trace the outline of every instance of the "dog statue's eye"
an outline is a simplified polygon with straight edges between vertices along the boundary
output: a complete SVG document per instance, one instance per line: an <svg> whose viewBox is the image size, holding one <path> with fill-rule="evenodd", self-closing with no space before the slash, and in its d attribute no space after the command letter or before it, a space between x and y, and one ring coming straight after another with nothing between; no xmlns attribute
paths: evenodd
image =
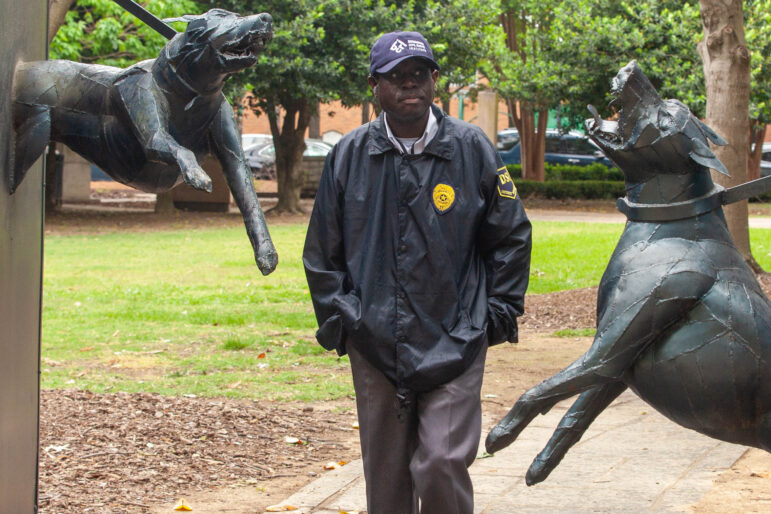
<svg viewBox="0 0 771 514"><path fill-rule="evenodd" d="M659 112L658 127L661 132L667 132L673 129L675 124L674 119L670 113L665 110L660 110Z"/></svg>

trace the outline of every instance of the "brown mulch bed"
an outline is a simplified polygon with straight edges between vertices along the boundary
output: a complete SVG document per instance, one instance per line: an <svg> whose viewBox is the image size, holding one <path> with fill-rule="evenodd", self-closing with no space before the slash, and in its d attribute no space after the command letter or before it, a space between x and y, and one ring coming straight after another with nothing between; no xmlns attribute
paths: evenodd
<svg viewBox="0 0 771 514"><path fill-rule="evenodd" d="M525 301L525 314L517 321L521 330L541 332L552 332L564 329L571 329L590 328L595 326L596 312L597 287L585 288L538 295L527 295Z"/></svg>
<svg viewBox="0 0 771 514"><path fill-rule="evenodd" d="M39 504L41 512L144 512L155 505L173 503L182 491L192 491L237 484L247 485L284 477L309 476L324 472L323 464L354 453L356 432L351 426L356 417L352 413L325 411L304 406L242 400L166 397L154 394L98 394L77 390L43 390L40 396ZM300 443L288 444L285 437L296 437Z"/></svg>

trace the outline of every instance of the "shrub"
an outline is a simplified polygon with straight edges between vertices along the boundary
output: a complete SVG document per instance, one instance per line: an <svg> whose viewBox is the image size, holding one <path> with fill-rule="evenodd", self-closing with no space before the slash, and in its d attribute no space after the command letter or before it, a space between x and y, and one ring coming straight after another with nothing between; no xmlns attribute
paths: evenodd
<svg viewBox="0 0 771 514"><path fill-rule="evenodd" d="M536 197L534 198L563 199L571 198L580 199L614 199L625 196L625 186L623 181L577 180L554 180L542 182L518 179L514 181L521 198Z"/></svg>
<svg viewBox="0 0 771 514"><path fill-rule="evenodd" d="M617 168L609 168L599 162L585 166L569 165L559 165L545 164L545 181L624 181L623 173ZM512 178L514 179L522 177L522 173L521 164L510 164L506 166Z"/></svg>
<svg viewBox="0 0 771 514"><path fill-rule="evenodd" d="M564 165L551 165L546 168L546 180L589 181L587 180L602 181L624 181L623 173L617 168L610 168L600 163L595 163L586 166Z"/></svg>

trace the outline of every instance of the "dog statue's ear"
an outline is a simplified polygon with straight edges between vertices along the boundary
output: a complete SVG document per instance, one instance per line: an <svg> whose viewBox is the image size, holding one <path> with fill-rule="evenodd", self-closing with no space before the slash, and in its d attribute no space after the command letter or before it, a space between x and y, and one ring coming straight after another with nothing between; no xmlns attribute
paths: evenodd
<svg viewBox="0 0 771 514"><path fill-rule="evenodd" d="M170 18L166 18L161 21L166 23L177 22L183 22L188 23L202 17L202 15L184 15L180 17Z"/></svg>
<svg viewBox="0 0 771 514"><path fill-rule="evenodd" d="M710 141L719 146L723 146L728 144L724 139L710 128L710 127L694 116L693 117L696 121L698 126L704 134Z"/></svg>
<svg viewBox="0 0 771 514"><path fill-rule="evenodd" d="M226 10L219 8L213 8L205 13L196 15L184 15L180 17L173 18L169 18L162 20L165 22L184 22L189 23L195 20L207 18L207 17L216 19L217 18L228 18L234 16L234 14Z"/></svg>
<svg viewBox="0 0 771 514"><path fill-rule="evenodd" d="M689 155L694 161L703 166L713 169L718 172L730 177L730 174L723 164L714 154L706 143L698 139L694 138L691 140L692 146L692 150Z"/></svg>

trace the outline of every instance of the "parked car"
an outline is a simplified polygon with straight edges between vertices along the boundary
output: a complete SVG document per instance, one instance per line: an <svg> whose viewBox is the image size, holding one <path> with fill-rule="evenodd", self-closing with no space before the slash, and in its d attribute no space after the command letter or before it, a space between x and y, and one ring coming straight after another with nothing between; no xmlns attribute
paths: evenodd
<svg viewBox="0 0 771 514"><path fill-rule="evenodd" d="M561 133L553 129L548 129L546 133L545 148L545 162L551 164L566 164L583 166L596 163L601 163L609 167L615 166L590 139L580 132ZM519 136L515 129L508 129L506 133L501 138L501 133L498 134L498 150L504 164L521 164L521 153Z"/></svg>
<svg viewBox="0 0 771 514"><path fill-rule="evenodd" d="M519 142L519 137L518 130L512 127L512 128L503 129L497 133L497 139L496 146L499 151L508 151L515 145Z"/></svg>
<svg viewBox="0 0 771 514"><path fill-rule="evenodd" d="M771 142L767 143L764 143L762 149L762 155L760 165L760 176L763 177L771 175Z"/></svg>
<svg viewBox="0 0 771 514"><path fill-rule="evenodd" d="M272 180L276 178L275 171L275 150L272 141L255 144L244 148L245 157L254 178L262 180Z"/></svg>
<svg viewBox="0 0 771 514"><path fill-rule="evenodd" d="M271 142L259 143L244 150L247 161L255 178L265 180L272 180L276 178L275 159L275 148L271 140ZM303 157L325 157L331 150L333 146L319 139L305 138L306 148L303 153Z"/></svg>
<svg viewBox="0 0 771 514"><path fill-rule="evenodd" d="M254 133L249 133L245 134L242 134L241 138L242 148L246 149L246 148L254 146L261 143L272 142L272 135L268 134Z"/></svg>

